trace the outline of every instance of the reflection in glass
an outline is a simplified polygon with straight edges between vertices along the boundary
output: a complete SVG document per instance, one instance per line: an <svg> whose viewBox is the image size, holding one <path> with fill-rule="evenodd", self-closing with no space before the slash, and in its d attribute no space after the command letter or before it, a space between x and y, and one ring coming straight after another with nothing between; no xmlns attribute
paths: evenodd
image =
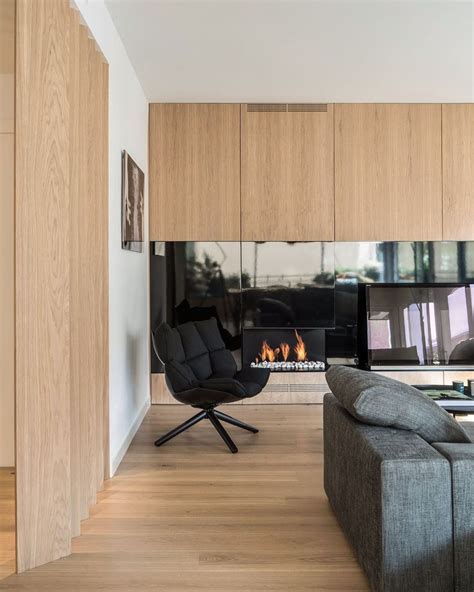
<svg viewBox="0 0 474 592"><path fill-rule="evenodd" d="M206 319L212 317L217 319L225 342L230 348L233 337L240 333L240 244L233 242L183 242L174 244L174 275L176 323Z"/></svg>
<svg viewBox="0 0 474 592"><path fill-rule="evenodd" d="M292 243L283 242L269 242L265 243L242 243L242 291L243 327L334 327L334 244L318 242Z"/></svg>
<svg viewBox="0 0 474 592"><path fill-rule="evenodd" d="M369 366L409 365L434 366L452 364L474 365L474 322L472 306L472 298L474 294L474 286L470 285L461 286L457 284L445 285L390 284L365 287L367 328L368 362Z"/></svg>
<svg viewBox="0 0 474 592"><path fill-rule="evenodd" d="M424 283L465 282L474 277L474 242L354 242L350 243L336 242L335 247L335 310L336 326L334 330L327 332L327 345L328 357L357 358L357 339L358 283Z"/></svg>

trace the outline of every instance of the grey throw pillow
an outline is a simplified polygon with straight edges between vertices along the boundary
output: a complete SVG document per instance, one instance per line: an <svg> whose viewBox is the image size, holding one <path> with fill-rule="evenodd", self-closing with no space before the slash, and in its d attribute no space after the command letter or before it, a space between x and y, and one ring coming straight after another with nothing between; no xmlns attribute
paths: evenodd
<svg viewBox="0 0 474 592"><path fill-rule="evenodd" d="M384 426L413 431L429 443L442 442L467 443L472 442L465 430L445 411L421 391L413 387L392 379L374 373L341 366L332 366L325 375L330 389L341 405L355 418L364 423L380 426Z"/></svg>

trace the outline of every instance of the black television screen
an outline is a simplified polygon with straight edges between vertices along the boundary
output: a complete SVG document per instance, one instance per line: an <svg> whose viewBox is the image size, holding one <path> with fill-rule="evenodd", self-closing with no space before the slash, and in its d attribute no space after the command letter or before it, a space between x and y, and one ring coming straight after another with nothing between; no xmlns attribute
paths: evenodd
<svg viewBox="0 0 474 592"><path fill-rule="evenodd" d="M474 284L376 284L365 286L367 354L368 367L391 366L454 366L474 367Z"/></svg>

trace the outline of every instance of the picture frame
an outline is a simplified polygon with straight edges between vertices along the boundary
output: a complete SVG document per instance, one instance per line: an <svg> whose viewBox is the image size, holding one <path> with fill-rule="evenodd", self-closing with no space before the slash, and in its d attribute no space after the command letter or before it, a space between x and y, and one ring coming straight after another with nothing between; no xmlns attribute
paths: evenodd
<svg viewBox="0 0 474 592"><path fill-rule="evenodd" d="M122 152L122 249L137 252L143 252L144 232L144 173L137 164L124 149Z"/></svg>

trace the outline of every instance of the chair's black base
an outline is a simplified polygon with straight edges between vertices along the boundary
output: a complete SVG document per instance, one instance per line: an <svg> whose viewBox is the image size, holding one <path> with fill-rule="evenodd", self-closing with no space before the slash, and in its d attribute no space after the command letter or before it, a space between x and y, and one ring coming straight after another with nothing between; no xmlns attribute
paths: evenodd
<svg viewBox="0 0 474 592"><path fill-rule="evenodd" d="M258 429L250 425L240 421L226 414L212 408L210 409L204 409L160 438L155 441L155 446L159 447L176 436L195 425L197 423L204 419L209 419L232 453L239 452L237 447L223 426L220 420L249 431L253 433L257 433Z"/></svg>

